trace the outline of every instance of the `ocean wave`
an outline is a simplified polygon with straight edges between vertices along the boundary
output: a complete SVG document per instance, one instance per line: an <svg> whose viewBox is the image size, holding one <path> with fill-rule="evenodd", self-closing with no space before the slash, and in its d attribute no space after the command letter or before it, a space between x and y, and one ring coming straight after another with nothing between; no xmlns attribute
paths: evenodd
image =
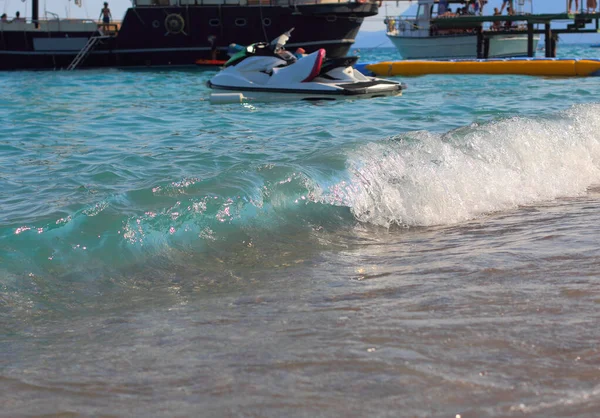
<svg viewBox="0 0 600 418"><path fill-rule="evenodd" d="M422 226L452 224L495 212L563 197L581 195L600 181L600 105L577 105L567 111L547 117L529 118L515 117L478 125L467 126L442 134L424 131L400 135L383 142L370 143L360 147L348 157L350 181L339 184L330 192L335 199L349 206L358 221L388 227L392 225Z"/></svg>
<svg viewBox="0 0 600 418"><path fill-rule="evenodd" d="M58 265L90 267L99 264L126 265L173 252L200 254L208 251L230 253L252 247L270 255L277 246L284 252L302 240L309 245L336 245L322 236L326 233L352 227L357 223L378 226L424 226L452 224L496 212L566 196L579 196L600 180L600 105L577 105L566 111L546 117L528 118L516 117L462 127L445 133L417 131L367 143L355 142L288 163L236 163L212 178L188 177L106 197L70 214L66 207L53 218L47 216L38 222L10 225L0 230L0 256L10 271L56 270Z"/></svg>

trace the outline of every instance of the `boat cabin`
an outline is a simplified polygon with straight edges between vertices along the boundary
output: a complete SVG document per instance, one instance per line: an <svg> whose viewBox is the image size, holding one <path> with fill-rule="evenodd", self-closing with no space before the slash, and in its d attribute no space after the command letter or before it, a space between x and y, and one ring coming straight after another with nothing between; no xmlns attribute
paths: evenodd
<svg viewBox="0 0 600 418"><path fill-rule="evenodd" d="M426 37L440 29L469 30L476 30L482 24L463 23L456 19L459 15L469 13L470 6L475 3L468 0L419 0L417 10L416 16L412 17L386 17L387 31L388 35L412 37ZM448 26L442 22L441 27L439 23L433 24L431 20L442 18L448 18Z"/></svg>
<svg viewBox="0 0 600 418"><path fill-rule="evenodd" d="M461 16L475 15L480 13L478 0L418 0L416 17L394 17L388 16L385 21L388 35L410 37L425 37L440 34L452 34L452 30L458 33L468 31L477 31L482 25L482 23L477 23L461 21ZM516 14L523 14L526 2L532 3L532 0L514 0L513 4L516 6ZM487 5L488 9L486 14L491 14L491 6Z"/></svg>

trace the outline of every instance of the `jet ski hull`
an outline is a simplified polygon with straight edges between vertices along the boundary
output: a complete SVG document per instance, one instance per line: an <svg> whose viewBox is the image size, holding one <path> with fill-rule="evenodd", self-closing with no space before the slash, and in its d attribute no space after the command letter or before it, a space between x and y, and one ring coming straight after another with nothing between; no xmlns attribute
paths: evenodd
<svg viewBox="0 0 600 418"><path fill-rule="evenodd" d="M261 102L265 103L274 102L301 101L328 101L352 99L369 99L387 96L399 96L403 93L399 91L394 94L388 93L375 93L351 96L313 93L309 94L305 93L288 93L276 94L269 92L237 92L229 91L232 93L237 93L232 96L219 93L212 93L210 97L211 104L226 104L248 102Z"/></svg>
<svg viewBox="0 0 600 418"><path fill-rule="evenodd" d="M216 90L237 93L242 93L244 98L248 100L265 101L310 100L330 100L354 98L372 98L390 96L398 96L402 95L402 87L401 83L385 80L372 80L372 81L349 83L321 83L317 82L305 83L283 87L263 86L258 87L246 86L219 85L209 81L209 87Z"/></svg>

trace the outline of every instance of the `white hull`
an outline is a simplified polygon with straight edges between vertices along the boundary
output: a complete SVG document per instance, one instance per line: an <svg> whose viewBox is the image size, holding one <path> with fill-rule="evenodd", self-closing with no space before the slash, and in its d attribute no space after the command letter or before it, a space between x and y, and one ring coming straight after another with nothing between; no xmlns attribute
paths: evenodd
<svg viewBox="0 0 600 418"><path fill-rule="evenodd" d="M432 59L455 58L477 58L477 35L461 35L426 37L403 36L388 34L388 36L400 53L403 59ZM527 57L527 35L523 35L498 35L490 37L489 54L489 58L520 57ZM539 40L539 36L534 36L534 50L535 52Z"/></svg>
<svg viewBox="0 0 600 418"><path fill-rule="evenodd" d="M252 91L253 92L232 90L228 91L219 89L219 93L212 93L210 97L211 104L229 104L251 102L272 102L303 101L312 101L325 100L329 101L336 100L361 99L369 99L388 96L402 96L402 91L392 92L386 92L358 95L353 96L324 94L305 92L307 93L294 93L266 92Z"/></svg>
<svg viewBox="0 0 600 418"><path fill-rule="evenodd" d="M369 98L401 95L403 87L400 82L367 77L350 66L357 61L355 56L329 61L324 64L325 50L321 49L301 58L286 63L282 55L271 54L264 43L251 45L234 55L226 67L209 81L208 86L219 92L211 94L211 103L239 103L247 100L252 101L329 100L357 98ZM264 55L256 55L257 51Z"/></svg>

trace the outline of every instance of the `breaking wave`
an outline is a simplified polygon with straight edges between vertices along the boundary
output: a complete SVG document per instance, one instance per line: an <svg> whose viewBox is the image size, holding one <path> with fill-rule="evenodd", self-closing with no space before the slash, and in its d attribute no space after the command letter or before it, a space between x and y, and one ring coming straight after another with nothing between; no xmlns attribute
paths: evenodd
<svg viewBox="0 0 600 418"><path fill-rule="evenodd" d="M10 270L60 269L57 265L124 264L178 252L200 254L210 251L232 253L250 248L262 248L266 255L276 246L288 248L302 241L327 245L332 243L322 239L323 232L353 227L357 222L378 226L423 226L451 224L523 205L586 193L587 189L600 181L600 105L580 105L549 117L527 118L518 117L464 127L445 133L418 131L368 143L355 143L291 164L234 165L215 178L201 179L192 177L107 197L84 209L59 218L0 228L0 255Z"/></svg>

